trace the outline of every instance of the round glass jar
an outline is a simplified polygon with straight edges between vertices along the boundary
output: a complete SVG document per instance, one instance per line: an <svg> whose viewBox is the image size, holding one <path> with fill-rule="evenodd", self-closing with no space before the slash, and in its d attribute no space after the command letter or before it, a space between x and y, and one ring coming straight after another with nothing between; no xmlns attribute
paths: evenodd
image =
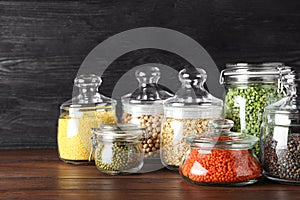
<svg viewBox="0 0 300 200"><path fill-rule="evenodd" d="M163 115L163 100L173 96L169 91L164 90L158 85L158 81L160 77L160 71L158 67L148 66L144 66L135 71L135 75L139 83L138 88L133 92L123 96L121 100L122 100L123 115L122 116L122 123L129 123L139 125L143 128L146 128L143 131L142 147L145 154L145 158L159 158L160 142L161 123Z"/></svg>
<svg viewBox="0 0 300 200"><path fill-rule="evenodd" d="M179 72L179 79L182 83L181 88L176 93L174 97L167 99L164 103L164 115L161 132L161 160L163 165L170 170L177 170L186 153L189 149L189 145L185 141L185 136L200 134L207 130L208 121L212 119L220 118L222 114L223 101L214 97L205 90L204 86L207 76L205 70L198 68L187 68L189 69L184 69Z"/></svg>
<svg viewBox="0 0 300 200"><path fill-rule="evenodd" d="M241 186L255 183L261 175L262 171L259 162L251 150L254 144L258 141L257 137L241 133L231 132L230 130L233 126L233 121L225 119L211 120L209 126L209 130L203 134L199 135L186 137L186 141L191 147L191 149L180 166L179 171L184 179L194 184L205 185L228 186Z"/></svg>
<svg viewBox="0 0 300 200"><path fill-rule="evenodd" d="M239 63L237 64L227 64L226 69L221 72L220 79L220 83L225 85L225 93L224 112L225 118L230 119L234 121L234 126L232 130L238 132L242 132L259 137L260 133L260 127L261 125L263 112L265 107L277 101L283 97L285 93L281 82L282 76L291 71L290 67L285 66L281 63L271 63L255 64ZM258 142L254 148L254 153L259 157L259 144Z"/></svg>
<svg viewBox="0 0 300 200"><path fill-rule="evenodd" d="M89 154L91 147L91 143L90 139L92 135L90 131L91 128L95 128L99 126L99 124L112 124L116 123L116 115L115 113L116 101L98 93L98 88L101 83L101 77L92 74L90 75L79 75L74 81L75 86L79 87L79 95L64 103L60 107L60 115L58 121L58 131L57 135L58 149L60 159L66 163L79 164L89 164Z"/></svg>
<svg viewBox="0 0 300 200"><path fill-rule="evenodd" d="M290 95L275 103L270 105L265 109L261 131L261 160L263 168L263 173L267 178L282 183L300 185L300 69L293 74L291 74L288 79L293 80L293 84L289 86L290 90Z"/></svg>
<svg viewBox="0 0 300 200"><path fill-rule="evenodd" d="M91 152L91 158L94 157L96 167L100 171L104 173L112 175L121 174L127 174L136 173L143 167L144 155L140 142L141 137L143 129L136 126L129 125L104 125L97 129L92 129L93 135L92 142L93 140L93 148Z"/></svg>

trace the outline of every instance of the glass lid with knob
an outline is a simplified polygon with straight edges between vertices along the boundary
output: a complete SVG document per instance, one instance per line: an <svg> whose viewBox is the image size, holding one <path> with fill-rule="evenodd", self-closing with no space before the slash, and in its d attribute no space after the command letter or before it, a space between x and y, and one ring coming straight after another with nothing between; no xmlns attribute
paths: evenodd
<svg viewBox="0 0 300 200"><path fill-rule="evenodd" d="M139 84L137 88L131 93L127 94L122 97L122 103L124 112L128 112L133 113L140 112L149 114L157 112L158 113L162 113L162 105L164 100L173 96L172 92L165 90L159 86L158 82L160 78L161 74L159 68L154 66L146 65L136 70L135 75L137 80Z"/></svg>
<svg viewBox="0 0 300 200"><path fill-rule="evenodd" d="M63 109L67 107L76 108L86 107L93 106L91 107L97 106L102 107L115 105L116 101L99 93L98 89L102 82L102 79L98 76L94 74L91 74L87 75L80 75L74 79L74 85L79 88L77 89L79 90L78 95L74 97L70 100L62 104L61 107Z"/></svg>
<svg viewBox="0 0 300 200"><path fill-rule="evenodd" d="M212 95L205 89L204 85L207 78L207 75L204 69L189 67L191 68L186 68L180 71L178 75L179 79L182 84L180 89L176 93L174 97L170 98L164 102L164 108L167 116L174 116L180 118L196 118L200 117L213 118L217 115L218 116L222 111L223 101L217 98Z"/></svg>

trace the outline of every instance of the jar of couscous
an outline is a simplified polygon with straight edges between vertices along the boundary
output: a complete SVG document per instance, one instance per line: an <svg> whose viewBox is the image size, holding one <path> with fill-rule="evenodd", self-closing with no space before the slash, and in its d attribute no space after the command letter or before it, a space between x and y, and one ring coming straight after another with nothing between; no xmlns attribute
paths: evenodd
<svg viewBox="0 0 300 200"><path fill-rule="evenodd" d="M189 68L179 71L179 79L182 84L181 88L176 93L174 97L167 99L164 103L164 115L161 132L161 160L163 165L170 170L177 170L186 153L189 149L189 145L185 141L185 136L200 134L207 130L208 122L212 119L220 118L222 114L223 101L211 95L204 87L207 76L205 71L200 68Z"/></svg>
<svg viewBox="0 0 300 200"><path fill-rule="evenodd" d="M116 119L115 109L116 105L116 101L98 93L98 88L101 83L101 77L92 74L90 75L79 75L74 81L75 86L79 88L79 95L64 103L60 107L60 114L58 122L58 130L57 137L59 156L61 160L67 163L78 164L89 164L89 155L91 147L91 143L90 139L92 135L90 128L97 128L101 124L115 124L117 120Z"/></svg>

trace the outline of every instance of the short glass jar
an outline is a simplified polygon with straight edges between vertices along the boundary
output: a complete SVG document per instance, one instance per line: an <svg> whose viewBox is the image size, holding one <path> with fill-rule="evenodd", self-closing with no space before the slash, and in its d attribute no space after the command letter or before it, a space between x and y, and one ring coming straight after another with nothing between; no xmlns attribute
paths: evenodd
<svg viewBox="0 0 300 200"><path fill-rule="evenodd" d="M289 86L290 90L289 96L284 98L277 102L266 107L264 114L261 130L261 160L263 168L263 174L269 179L279 182L279 183L294 184L300 185L300 70L297 70L288 76L289 83L294 82Z"/></svg>
<svg viewBox="0 0 300 200"><path fill-rule="evenodd" d="M121 174L126 174L137 173L143 167L144 159L144 154L141 146L140 141L142 134L143 129L134 125L102 125L97 129L92 129L93 135L92 139L93 147L91 151L90 158L94 158L97 169L102 172L108 174L112 175Z"/></svg>
<svg viewBox="0 0 300 200"><path fill-rule="evenodd" d="M189 145L185 141L185 136L200 134L207 130L208 120L220 118L223 110L223 101L214 97L205 90L204 86L207 76L205 71L200 68L188 68L180 71L178 76L182 84L181 88L176 93L174 97L167 99L164 103L164 115L161 132L161 160L163 165L167 168L171 170L177 171L180 164L186 153L189 149Z"/></svg>
<svg viewBox="0 0 300 200"><path fill-rule="evenodd" d="M146 65L136 70L135 75L139 83L139 85L137 89L131 93L127 94L122 97L122 109L123 107L122 123L129 123L139 125L144 128L143 133L142 147L145 154L145 158L159 158L160 154L160 141L161 123L163 115L163 100L164 100L173 96L173 94L163 89L158 85L158 81L160 77L160 71L158 67Z"/></svg>
<svg viewBox="0 0 300 200"><path fill-rule="evenodd" d="M57 137L59 156L62 161L73 164L90 164L89 159L89 154L91 147L91 143L90 139L92 135L90 131L91 128L95 128L99 126L99 124L115 124L117 120L115 111L116 101L110 98L104 96L97 92L101 82L101 78L93 74L90 75L79 75L74 81L74 85L79 88L79 94L70 100L63 103L60 107L60 115L58 121L58 130Z"/></svg>
<svg viewBox="0 0 300 200"><path fill-rule="evenodd" d="M241 132L259 137L260 133L260 128L262 121L263 112L265 107L277 101L283 97L285 93L283 88L282 79L283 76L291 71L290 67L285 66L281 63L268 63L256 64L239 63L235 64L227 64L226 69L221 72L220 79L220 83L225 85L226 92L225 96L224 109L225 118L230 119L235 122L232 131ZM259 144L258 142L254 148L254 153L259 157Z"/></svg>
<svg viewBox="0 0 300 200"><path fill-rule="evenodd" d="M234 125L233 121L225 119L219 119L217 120L213 120L209 122L209 130L203 134L199 135L186 137L186 141L191 147L191 149L180 166L179 171L184 179L194 184L205 185L228 186L241 186L255 183L261 175L262 171L259 163L255 155L253 155L252 150L253 145L258 141L257 137L241 133L233 132L229 131Z"/></svg>

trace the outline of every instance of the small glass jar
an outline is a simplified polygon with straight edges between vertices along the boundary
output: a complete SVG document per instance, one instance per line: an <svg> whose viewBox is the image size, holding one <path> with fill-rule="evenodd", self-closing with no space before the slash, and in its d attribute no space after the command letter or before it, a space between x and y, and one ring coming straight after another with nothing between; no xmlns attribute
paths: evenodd
<svg viewBox="0 0 300 200"><path fill-rule="evenodd" d="M205 185L228 186L241 186L255 183L261 175L262 173L261 167L256 157L251 150L254 144L258 141L257 137L241 133L231 132L230 130L233 126L233 121L225 119L211 120L209 126L209 130L203 134L194 136L188 136L186 139L187 143L192 147L182 163L179 170L182 177L189 182L194 184Z"/></svg>
<svg viewBox="0 0 300 200"><path fill-rule="evenodd" d="M290 91L289 96L277 102L266 107L263 117L263 121L261 129L261 158L264 174L267 178L282 183L300 185L300 70L296 71L287 78L290 83L292 79L293 84L289 85Z"/></svg>
<svg viewBox="0 0 300 200"><path fill-rule="evenodd" d="M121 174L126 174L137 173L143 166L144 153L143 153L140 141L142 134L143 129L136 126L129 125L122 125L101 125L99 129L92 129L93 135L92 142L93 140L93 148L91 151L91 158L94 157L96 167L100 171L104 173L112 175Z"/></svg>
<svg viewBox="0 0 300 200"><path fill-rule="evenodd" d="M266 106L279 100L284 96L284 89L281 80L284 75L291 71L290 67L285 66L281 63L271 63L255 64L240 63L236 64L227 64L226 69L221 72L220 79L220 83L225 85L226 92L225 97L224 110L225 118L233 120L235 125L232 130L235 131L253 135L259 138L263 111ZM257 143L255 147L255 152L258 157L259 155L259 143Z"/></svg>
<svg viewBox="0 0 300 200"><path fill-rule="evenodd" d="M64 103L60 107L60 114L58 122L58 130L57 137L59 156L61 160L67 163L78 164L89 164L89 154L91 147L91 143L90 138L92 135L90 131L91 128L95 128L99 126L99 124L116 124L116 115L115 113L116 101L110 98L104 96L98 93L98 88L101 83L101 77L92 74L90 75L79 75L74 81L75 86L79 87L79 95Z"/></svg>
<svg viewBox="0 0 300 200"><path fill-rule="evenodd" d="M223 101L214 97L205 90L204 86L207 76L205 70L198 68L187 68L189 69L184 69L179 72L179 79L182 83L181 88L176 93L174 97L167 99L164 103L164 116L161 133L161 160L163 165L168 169L177 171L180 164L186 153L189 149L189 145L185 141L185 136L200 134L205 131L206 131L209 120L219 118L221 117L223 108Z"/></svg>
<svg viewBox="0 0 300 200"><path fill-rule="evenodd" d="M173 94L163 89L158 85L158 81L160 77L160 71L158 67L148 66L144 66L135 71L135 75L139 83L138 88L133 92L123 96L121 100L122 100L123 113L122 118L122 123L129 123L139 125L144 128L143 134L142 147L146 158L159 158L160 141L161 123L163 115L163 100L173 96Z"/></svg>

